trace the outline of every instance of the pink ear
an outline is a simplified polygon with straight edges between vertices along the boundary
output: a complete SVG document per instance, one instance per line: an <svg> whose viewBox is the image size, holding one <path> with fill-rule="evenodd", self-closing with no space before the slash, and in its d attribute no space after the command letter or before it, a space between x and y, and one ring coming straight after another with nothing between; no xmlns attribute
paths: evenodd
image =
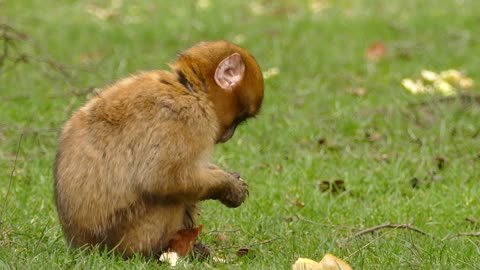
<svg viewBox="0 0 480 270"><path fill-rule="evenodd" d="M234 53L221 61L221 62L217 67L215 74L215 83L223 89L227 90L231 89L241 81L244 75L245 65L241 56L239 53Z"/></svg>

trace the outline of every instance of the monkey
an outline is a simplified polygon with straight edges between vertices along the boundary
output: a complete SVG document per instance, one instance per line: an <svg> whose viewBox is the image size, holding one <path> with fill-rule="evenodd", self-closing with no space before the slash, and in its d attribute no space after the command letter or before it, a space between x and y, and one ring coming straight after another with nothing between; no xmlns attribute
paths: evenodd
<svg viewBox="0 0 480 270"><path fill-rule="evenodd" d="M136 73L107 86L78 109L65 124L61 133L54 165L54 197L60 223L69 246L75 248L88 248L98 247L116 252L126 257L134 255L155 256L166 250L175 234L181 230L192 229L199 214L198 203L205 200L217 200L231 209L240 206L248 195L247 183L236 173L230 173L209 162L215 144L227 142L233 135L238 125L259 114L264 94L264 83L261 70L255 58L246 50L230 42L219 40L199 43L181 52L173 62L169 63L170 70L155 70Z"/></svg>

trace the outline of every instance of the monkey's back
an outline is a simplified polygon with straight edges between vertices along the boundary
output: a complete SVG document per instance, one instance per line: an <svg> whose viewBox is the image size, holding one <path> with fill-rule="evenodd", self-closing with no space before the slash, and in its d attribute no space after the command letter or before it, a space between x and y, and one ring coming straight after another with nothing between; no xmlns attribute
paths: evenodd
<svg viewBox="0 0 480 270"><path fill-rule="evenodd" d="M138 74L119 81L106 89L74 113L63 129L54 168L55 186L55 197L60 219L68 240L72 235L81 234L100 235L112 228L123 219L134 219L145 211L146 190L159 189L168 195L168 186L175 185L175 181L187 181L188 175L182 175L200 165L192 161L208 162L207 158L215 141L217 129L216 123L208 120L215 118L215 113L204 93L194 93L181 84L175 74L164 71L152 71Z"/></svg>

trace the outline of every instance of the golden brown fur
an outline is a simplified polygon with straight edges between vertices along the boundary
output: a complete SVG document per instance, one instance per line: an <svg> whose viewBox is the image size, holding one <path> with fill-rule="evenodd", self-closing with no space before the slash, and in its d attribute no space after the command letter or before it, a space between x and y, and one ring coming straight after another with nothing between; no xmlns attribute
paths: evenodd
<svg viewBox="0 0 480 270"><path fill-rule="evenodd" d="M219 41L201 43L183 52L171 66L174 72L156 71L144 72L118 81L90 100L72 116L63 129L55 163L55 198L60 220L69 244L76 247L99 245L108 249L115 249L127 256L136 253L152 256L166 249L173 236L179 230L193 227L197 213L196 202L208 199L217 199L229 207L237 207L243 202L248 192L246 184L236 175L224 171L208 163L214 143L227 141L232 135L238 123L258 113L263 97L263 81L261 72L254 58L244 50L228 42ZM239 54L246 69L241 80L230 89L224 89L215 82L217 65L232 54Z"/></svg>

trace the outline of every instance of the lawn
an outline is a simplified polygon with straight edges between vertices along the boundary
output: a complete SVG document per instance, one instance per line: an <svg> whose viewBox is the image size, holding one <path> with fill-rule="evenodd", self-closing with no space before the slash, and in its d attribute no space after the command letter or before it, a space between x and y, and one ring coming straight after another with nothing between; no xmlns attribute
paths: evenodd
<svg viewBox="0 0 480 270"><path fill-rule="evenodd" d="M404 0L230 1L106 1L0 0L0 269L168 269L167 265L137 257L127 260L99 251L67 250L54 206L52 166L61 127L75 109L82 105L95 89L140 70L165 69L178 52L202 40L226 39L245 47L255 56L266 75L266 91L261 115L241 127L228 143L216 147L213 162L226 169L240 172L249 185L250 198L238 209L229 209L214 201L202 202L202 241L209 245L215 256L226 261L187 261L186 269L288 269L299 256L320 260L326 252L345 260L355 269L480 269L480 0ZM475 81L472 88L447 97L437 94L414 95L402 88L403 78L419 78L422 70L443 71L455 68ZM373 43L382 49L376 57L369 54ZM369 228L384 224L390 225L368 232ZM246 256L236 256L240 248Z"/></svg>

